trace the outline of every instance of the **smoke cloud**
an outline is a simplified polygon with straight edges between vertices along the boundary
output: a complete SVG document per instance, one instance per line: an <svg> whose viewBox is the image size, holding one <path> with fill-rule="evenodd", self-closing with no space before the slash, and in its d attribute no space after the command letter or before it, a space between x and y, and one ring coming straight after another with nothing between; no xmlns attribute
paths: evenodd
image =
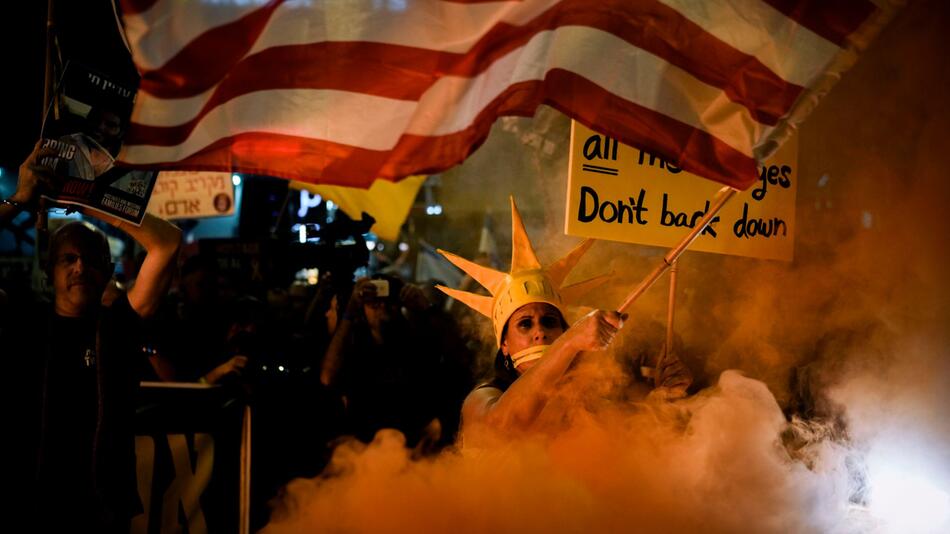
<svg viewBox="0 0 950 534"><path fill-rule="evenodd" d="M544 414L542 431L529 437L500 437L497 446L461 446L431 458L406 449L398 432L382 432L369 446L353 442L339 446L327 471L316 479L291 481L264 532L843 532L928 532L947 528L950 486L950 419L940 410L950 404L950 294L946 215L950 191L942 158L949 153L950 103L940 95L950 94L950 69L942 51L950 8L933 0L909 5L809 118L801 131L795 262L789 264L689 252L681 261L674 349L696 375L695 395L673 403L645 400L645 391L631 386L626 364L633 353L657 354L663 341L667 298L663 279L638 303L613 351L585 359ZM443 176L446 214L482 205L495 207L499 246L507 243L507 197L512 183L526 184L515 196L543 264L557 258L578 241L562 234L568 124L550 109L533 119L504 122L468 162ZM662 257L661 249L599 242L577 268L576 280L613 270L615 278L590 296L604 308L613 307ZM903 517L889 516L895 498L902 498ZM470 247L444 245L472 257Z"/></svg>
<svg viewBox="0 0 950 534"><path fill-rule="evenodd" d="M786 419L764 384L732 371L723 374L716 386L678 404L614 402L580 408L576 402L558 402L561 421L547 421L549 433L478 449L464 447L431 459L414 460L396 433L382 433L368 446L351 443L338 449L327 475L313 480L295 480L288 488L288 495L265 532L344 531L360 532L447 531L470 532L633 532L746 531L769 532L829 531L841 520L848 495L848 471L831 443L811 452L811 469L793 459L781 445L779 436L787 429Z"/></svg>

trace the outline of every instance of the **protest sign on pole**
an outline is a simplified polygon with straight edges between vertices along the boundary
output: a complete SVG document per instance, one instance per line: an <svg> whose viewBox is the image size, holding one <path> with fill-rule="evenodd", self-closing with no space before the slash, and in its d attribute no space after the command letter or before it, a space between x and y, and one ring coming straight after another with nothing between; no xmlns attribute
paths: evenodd
<svg viewBox="0 0 950 534"><path fill-rule="evenodd" d="M687 172L644 150L621 144L616 140L592 131L576 121L572 125L565 232L572 235L664 247L674 246L709 211L709 202L720 185ZM689 249L694 250L767 259L792 260L794 251L795 203L797 187L797 138L793 138L759 168L759 181L740 194L717 215Z"/></svg>

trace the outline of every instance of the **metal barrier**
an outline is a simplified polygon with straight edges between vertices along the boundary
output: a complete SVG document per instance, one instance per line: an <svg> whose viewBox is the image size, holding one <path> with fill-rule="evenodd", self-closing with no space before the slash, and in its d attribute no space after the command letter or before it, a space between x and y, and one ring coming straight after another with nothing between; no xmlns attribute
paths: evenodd
<svg viewBox="0 0 950 534"><path fill-rule="evenodd" d="M144 512L133 518L131 529L133 534L153 534L184 531L194 534L226 532L248 533L250 523L251 411L245 400L233 389L195 383L142 382L135 421L138 490Z"/></svg>

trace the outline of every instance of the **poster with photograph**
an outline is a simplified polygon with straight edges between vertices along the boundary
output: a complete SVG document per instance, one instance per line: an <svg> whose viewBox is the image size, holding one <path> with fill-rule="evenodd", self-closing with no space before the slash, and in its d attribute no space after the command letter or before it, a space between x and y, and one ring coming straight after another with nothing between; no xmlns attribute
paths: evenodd
<svg viewBox="0 0 950 534"><path fill-rule="evenodd" d="M51 167L58 177L56 190L46 196L60 205L81 205L119 218L136 225L141 224L157 175L156 171L126 169L117 165L115 159L121 146L123 135L127 129L135 93L130 84L123 84L76 63L68 63L56 87L56 93L47 115L42 134L42 147L55 149L56 155L43 158L40 163Z"/></svg>

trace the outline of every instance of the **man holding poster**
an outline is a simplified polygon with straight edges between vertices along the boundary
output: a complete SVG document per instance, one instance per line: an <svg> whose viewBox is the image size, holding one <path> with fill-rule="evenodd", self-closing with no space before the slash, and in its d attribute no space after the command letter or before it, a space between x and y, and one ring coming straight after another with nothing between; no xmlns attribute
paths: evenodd
<svg viewBox="0 0 950 534"><path fill-rule="evenodd" d="M180 231L170 223L147 214L138 227L97 211L88 213L126 232L148 251L134 286L127 293L108 300L103 297L113 269L108 241L103 234L85 222L71 222L60 227L50 238L46 273L53 290L53 303L29 302L10 303L10 310L0 310L0 317L8 318L0 326L0 338L19 405L12 426L16 449L13 487L22 488L18 493L25 516L32 519L31 532L128 532L129 520L139 509L135 480L135 460L132 424L139 378L141 344L138 335L141 320L154 313L171 280L180 242ZM16 193L0 207L0 223L10 219L19 211L34 207L39 197L64 177L54 175L51 169L36 162L50 151L38 145L21 167Z"/></svg>

